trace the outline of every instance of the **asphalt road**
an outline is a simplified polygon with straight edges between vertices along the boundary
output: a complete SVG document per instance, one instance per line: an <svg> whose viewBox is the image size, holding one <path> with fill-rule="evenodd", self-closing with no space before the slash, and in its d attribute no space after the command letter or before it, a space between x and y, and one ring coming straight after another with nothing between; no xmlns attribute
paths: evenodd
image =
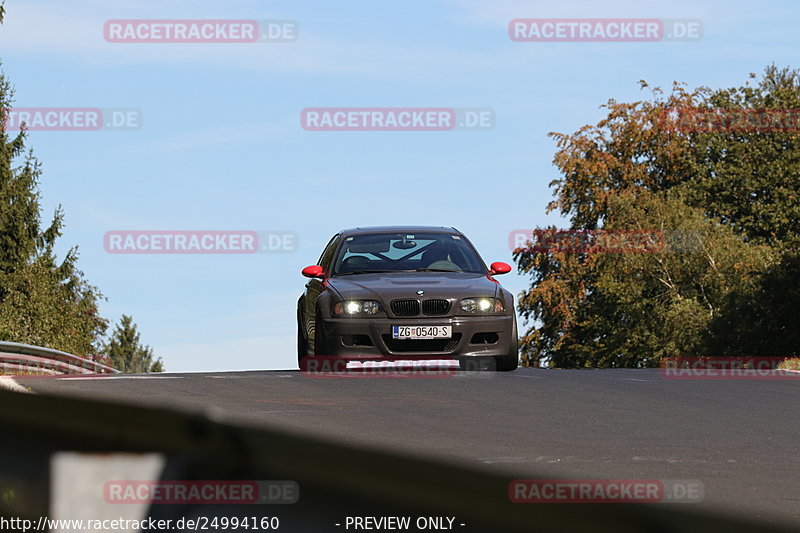
<svg viewBox="0 0 800 533"><path fill-rule="evenodd" d="M95 378L20 378L16 381L39 393L53 393L213 412L218 416L252 424L278 426L353 443L372 445L503 470L511 478L531 477L696 480L704 486L703 502L694 505L778 524L792 524L800 530L800 380L668 380L657 370L560 370L522 369L511 373L445 373L442 379L385 379L375 376L324 379L291 371L173 374Z"/></svg>

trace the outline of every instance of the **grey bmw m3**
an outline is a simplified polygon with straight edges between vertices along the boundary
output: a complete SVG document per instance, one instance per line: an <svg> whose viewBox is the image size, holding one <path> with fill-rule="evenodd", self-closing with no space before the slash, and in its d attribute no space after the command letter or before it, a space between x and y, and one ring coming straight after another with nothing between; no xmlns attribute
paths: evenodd
<svg viewBox="0 0 800 533"><path fill-rule="evenodd" d="M511 266L502 262L495 262L488 268L470 241L455 228L418 226L349 228L334 235L323 251L317 264L304 268L301 274L310 279L297 306L297 333L298 365L305 370L313 358L330 357L355 361L385 360L456 359L464 370L486 369L510 372L518 367L518 338L513 296L495 280L494 276L510 272Z"/></svg>

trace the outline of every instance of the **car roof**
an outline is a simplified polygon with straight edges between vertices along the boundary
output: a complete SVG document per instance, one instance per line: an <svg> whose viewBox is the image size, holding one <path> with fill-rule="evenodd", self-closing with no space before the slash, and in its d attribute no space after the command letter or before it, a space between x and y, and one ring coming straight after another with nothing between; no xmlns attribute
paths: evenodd
<svg viewBox="0 0 800 533"><path fill-rule="evenodd" d="M338 232L343 236L350 236L363 234L386 233L435 233L462 234L455 227L433 226L374 226L372 227L360 227L345 229Z"/></svg>

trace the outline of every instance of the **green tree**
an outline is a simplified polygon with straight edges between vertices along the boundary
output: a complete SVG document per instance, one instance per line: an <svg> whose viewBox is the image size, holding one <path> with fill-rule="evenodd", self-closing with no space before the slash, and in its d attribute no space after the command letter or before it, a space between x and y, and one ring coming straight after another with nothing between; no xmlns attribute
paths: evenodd
<svg viewBox="0 0 800 533"><path fill-rule="evenodd" d="M57 261L54 248L63 228L63 214L59 206L48 226L42 227L38 186L42 170L39 162L25 146L26 133L24 129L14 136L9 136L5 129L7 113L11 107L13 94L10 84L0 73L0 194L0 340L23 342L51 347L79 355L100 358L97 341L107 328L107 321L97 314L98 301L103 297L97 288L88 283L76 266L78 256L76 248L70 249L62 261Z"/></svg>
<svg viewBox="0 0 800 533"><path fill-rule="evenodd" d="M89 283L77 266L77 247L70 248L59 263L54 250L57 240L62 234L64 215L59 205L48 225L42 226L39 188L42 166L25 144L26 134L23 126L16 135L9 135L6 129L8 110L12 108L13 92L11 85L4 75L0 72L0 340L20 342L49 347L108 363L108 356L102 353L103 339L109 322L98 314L98 303L103 297L97 288ZM161 360L152 361L152 350L139 346L139 335L128 317L117 332L120 336L109 343L118 355L130 352L134 357L130 364L146 364L143 371L160 371L164 369ZM4 4L0 1L0 24L5 14Z"/></svg>
<svg viewBox="0 0 800 533"><path fill-rule="evenodd" d="M543 360L560 367L630 367L655 366L662 357L708 355L706 341L711 322L721 314L731 293L754 289L756 280L752 273L766 271L775 260L775 252L771 247L747 242L730 228L704 216L701 210L687 206L679 196L638 190L617 193L610 198L604 231L620 235L629 230L652 236L650 251L621 253L590 247L578 253L573 249L562 250L556 247L548 253L534 253L521 249L515 254L521 270L534 275L534 286L520 299L520 308L527 319L541 322L541 327L532 329L524 338L523 357L531 365Z"/></svg>
<svg viewBox="0 0 800 533"><path fill-rule="evenodd" d="M120 322L116 326L104 348L104 352L108 356L110 365L124 373L164 372L163 361L159 358L154 360L153 352L150 347L140 344L140 335L135 324L130 316L122 315Z"/></svg>
<svg viewBox="0 0 800 533"><path fill-rule="evenodd" d="M659 253L605 253L590 249L581 253L556 247L546 253L521 248L514 253L520 271L531 276L533 285L520 298L519 309L532 324L524 337L523 360L532 365L544 361L557 366L653 366L664 356L742 354L747 345L737 343L743 332L770 331L780 310L778 288L791 282L794 264L782 258L796 248L800 227L800 204L794 196L800 188L800 136L795 132L700 131L676 127L674 110L800 108L800 85L797 71L769 67L758 85L714 91L704 87L690 92L677 83L669 96L654 88L651 100L627 103L609 100L607 117L570 135L552 133L558 148L553 161L563 176L550 183L556 194L547 211L557 210L570 218L573 230L655 230L687 238ZM762 319L743 322L740 309L749 309L751 319L759 315ZM784 321L783 333L798 331L798 325Z"/></svg>
<svg viewBox="0 0 800 533"><path fill-rule="evenodd" d="M681 190L688 205L696 207L753 240L780 245L795 243L800 233L800 132L796 127L790 131L741 131L734 128L700 131L682 130L669 116L674 111L796 110L800 109L800 75L799 71L769 66L758 84L713 91L705 86L689 92L677 82L666 98L660 88L652 89L653 100L624 103L609 99L607 117L595 125L586 125L573 134L550 133L558 145L554 162L564 177L552 181L556 198L548 205L548 211L558 210L570 219L574 228L600 228L607 213L609 198L617 191L633 188L655 191Z"/></svg>
<svg viewBox="0 0 800 533"><path fill-rule="evenodd" d="M781 247L797 247L800 234L800 132L795 125L793 131L761 131L755 132L733 131L697 133L692 141L693 179L685 184L691 203L704 209L707 214L743 233L751 240ZM773 65L768 67L757 84L719 90L709 94L701 106L717 110L747 110L755 116L761 110L789 111L795 114L800 108L800 72L787 68L780 69Z"/></svg>
<svg viewBox="0 0 800 533"><path fill-rule="evenodd" d="M717 316L711 325L711 337L709 343L712 352L721 355L737 355L744 353L754 356L763 356L800 357L800 327L798 323L800 310L800 254L793 252L785 254L762 275L753 286L748 287L746 291L731 293L724 304L724 311Z"/></svg>

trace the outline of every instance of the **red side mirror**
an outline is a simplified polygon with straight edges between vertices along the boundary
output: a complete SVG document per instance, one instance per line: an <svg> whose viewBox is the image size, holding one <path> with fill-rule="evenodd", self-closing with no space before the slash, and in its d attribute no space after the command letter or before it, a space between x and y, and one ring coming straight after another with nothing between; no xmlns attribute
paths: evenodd
<svg viewBox="0 0 800 533"><path fill-rule="evenodd" d="M322 267L318 265L312 265L305 267L302 271L302 275L309 278L324 278L324 272Z"/></svg>
<svg viewBox="0 0 800 533"><path fill-rule="evenodd" d="M493 262L490 267L490 273L493 275L498 275L505 274L511 271L512 267L506 263L502 262Z"/></svg>

